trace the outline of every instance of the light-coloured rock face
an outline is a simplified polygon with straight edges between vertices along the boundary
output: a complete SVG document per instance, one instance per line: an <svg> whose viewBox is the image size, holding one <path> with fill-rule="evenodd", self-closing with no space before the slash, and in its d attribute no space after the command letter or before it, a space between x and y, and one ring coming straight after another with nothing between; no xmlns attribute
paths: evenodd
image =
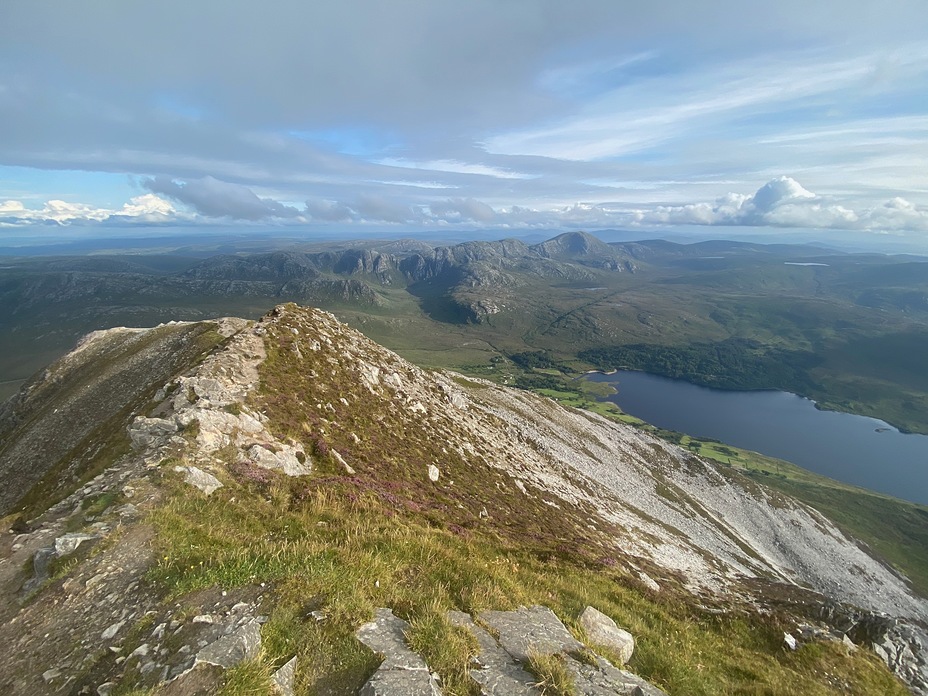
<svg viewBox="0 0 928 696"><path fill-rule="evenodd" d="M484 611L479 616L480 620L497 634L500 645L510 655L522 663L527 663L534 654L551 655L581 651L584 647L564 626L554 613L549 608L541 606L523 607L514 611Z"/></svg>
<svg viewBox="0 0 928 696"><path fill-rule="evenodd" d="M281 444L276 451L272 450L267 445L255 444L246 450L247 459L259 467L271 470L279 470L289 476L297 476L308 475L312 470L309 464L300 461L299 455L303 454L301 450L288 444Z"/></svg>
<svg viewBox="0 0 928 696"><path fill-rule="evenodd" d="M158 417L137 416L128 431L133 445L153 465L164 459L179 456L199 466L178 467L186 473L186 481L209 494L222 485L208 470L235 460L293 476L308 475L313 468L308 455L294 443L280 441L267 430L264 416L250 409L245 401L258 385L258 367L266 357L261 328L241 319L222 319L217 322L219 332L229 339L224 348L210 356L190 374L181 376L164 387L162 400L156 410Z"/></svg>
<svg viewBox="0 0 928 696"><path fill-rule="evenodd" d="M374 620L361 626L356 632L356 636L360 641L374 652L383 656L383 661L375 673L362 689L360 693L364 696L440 696L441 691L427 664L421 656L410 650L405 641L405 634L409 628L409 623L393 615L392 610L381 608L376 611Z"/></svg>
<svg viewBox="0 0 928 696"><path fill-rule="evenodd" d="M202 491L206 495L210 495L224 485L214 476L194 466L177 466L174 470L185 475L185 482Z"/></svg>
<svg viewBox="0 0 928 696"><path fill-rule="evenodd" d="M472 408L488 410L508 426L508 433L484 434L502 461L519 462L518 478L567 499L590 503L606 518L627 531L620 544L661 567L681 572L693 588L722 591L740 577L770 577L812 588L826 595L873 610L917 618L928 616L926 602L914 596L897 574L873 558L817 511L758 485L744 485L715 466L679 448L624 425L611 422L592 413L567 409L531 393L492 386L471 394Z"/></svg>
<svg viewBox="0 0 928 696"><path fill-rule="evenodd" d="M491 696L528 696L538 693L538 678L526 671L533 659L539 656L557 656L569 675L577 693L589 696L610 696L614 694L624 694L638 696L667 696L664 692L636 675L618 668L604 658L590 651L574 637L551 610L540 605L509 611L488 611L481 614L478 619L496 634L495 638L463 612L451 612L448 617L454 625L466 628L474 637L480 647L468 675L481 687L481 693ZM586 659L582 662L576 658L585 653Z"/></svg>
<svg viewBox="0 0 928 696"><path fill-rule="evenodd" d="M55 470L57 500L71 494L70 483L81 478L83 457L79 453L113 446L117 433L124 433L131 413L142 414L156 389L198 363L221 338L214 322L170 323L147 329L116 328L92 333L83 339L76 350L58 360L28 382L20 393L0 405L0 477L5 481L0 490L0 516L8 514L19 499L49 471ZM157 424L152 423L147 437L167 437L169 432L156 433ZM236 320L227 323L248 323Z"/></svg>
<svg viewBox="0 0 928 696"><path fill-rule="evenodd" d="M624 664L630 659L634 651L635 644L633 636L627 631L618 627L614 620L593 607L588 606L579 617L579 622L590 640L594 643L608 647L619 657L619 664Z"/></svg>

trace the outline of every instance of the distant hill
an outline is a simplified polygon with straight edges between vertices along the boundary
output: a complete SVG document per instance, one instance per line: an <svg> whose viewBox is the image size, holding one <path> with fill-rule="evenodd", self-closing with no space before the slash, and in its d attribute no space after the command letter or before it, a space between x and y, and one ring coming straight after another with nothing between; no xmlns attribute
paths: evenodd
<svg viewBox="0 0 928 696"><path fill-rule="evenodd" d="M683 244L657 240L607 244L586 232L568 232L531 246L514 239L435 245L409 240L306 244L257 253L221 254L200 260L156 255L16 258L0 267L0 399L10 395L24 379L68 350L82 333L115 325L149 325L174 319L199 320L222 314L256 318L269 303L292 301L326 308L415 360L488 374L520 352L543 351L568 372L602 365L579 356L625 355L630 345L643 352L633 362L660 371L656 354L693 357L694 348L716 356L731 344L754 345L751 364L766 367L749 375L731 374L740 362L722 371L684 370L686 378L701 383L779 388L808 396L827 407L879 417L907 430L928 432L928 389L918 349L928 328L928 265L915 257L843 254L813 246L717 241Z"/></svg>

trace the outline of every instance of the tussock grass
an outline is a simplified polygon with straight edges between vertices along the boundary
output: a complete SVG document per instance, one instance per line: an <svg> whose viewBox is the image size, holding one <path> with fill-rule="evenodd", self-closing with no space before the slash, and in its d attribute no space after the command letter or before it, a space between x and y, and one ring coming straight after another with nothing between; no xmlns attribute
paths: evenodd
<svg viewBox="0 0 928 696"><path fill-rule="evenodd" d="M534 652L529 654L529 658L526 668L539 680L534 684L545 696L577 696L578 693L571 674L562 656Z"/></svg>
<svg viewBox="0 0 928 696"><path fill-rule="evenodd" d="M449 693L469 694L473 696L479 696L480 691L476 684L470 680L467 673L473 659L479 652L479 646L473 634L464 627L454 626L448 618L446 605L439 601L435 601L420 613L414 616L407 634L407 639L412 649L423 656L430 668L441 675L443 689Z"/></svg>
<svg viewBox="0 0 928 696"><path fill-rule="evenodd" d="M258 657L250 660L246 660L226 671L223 676L223 682L216 696L270 696L275 693L273 689L272 672L267 662Z"/></svg>

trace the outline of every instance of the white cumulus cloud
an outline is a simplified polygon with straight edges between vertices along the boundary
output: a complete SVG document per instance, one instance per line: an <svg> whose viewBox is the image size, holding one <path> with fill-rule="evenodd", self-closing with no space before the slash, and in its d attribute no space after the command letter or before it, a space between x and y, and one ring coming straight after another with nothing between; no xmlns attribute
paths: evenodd
<svg viewBox="0 0 928 696"><path fill-rule="evenodd" d="M921 209L899 196L881 205L857 208L807 190L797 181L787 176L780 176L764 184L751 197L731 192L712 203L704 202L675 206L659 206L649 209L640 209L632 212L632 222L639 224L676 224L766 226L881 231L928 231L928 210Z"/></svg>
<svg viewBox="0 0 928 696"><path fill-rule="evenodd" d="M56 199L48 201L40 208L28 208L20 201L11 200L0 203L0 225L9 226L20 226L32 224L56 224L60 225L113 223L120 222L156 224L178 221L181 217L169 202L152 194L147 194L132 198L120 208L116 209L101 208L79 203L72 203Z"/></svg>

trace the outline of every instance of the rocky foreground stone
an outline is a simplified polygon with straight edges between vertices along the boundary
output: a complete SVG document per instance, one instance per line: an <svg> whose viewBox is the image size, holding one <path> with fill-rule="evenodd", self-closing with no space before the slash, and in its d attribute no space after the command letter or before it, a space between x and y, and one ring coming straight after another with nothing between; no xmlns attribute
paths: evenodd
<svg viewBox="0 0 928 696"><path fill-rule="evenodd" d="M586 696L614 696L618 694L633 696L667 696L664 692L634 674L617 668L606 659L588 651L587 647L575 638L551 610L541 605L509 611L484 611L476 619L499 636L495 637L464 612L450 612L449 617L454 625L466 628L477 640L480 652L473 659L469 674L484 696L527 696L544 692L539 677L531 672L530 661L538 656L556 656L566 667L577 693ZM362 696L435 696L441 693L441 675L431 672L424 659L409 649L405 640L408 624L383 607L377 610L374 620L360 627L356 634L359 640L383 657L383 662L361 691Z"/></svg>

